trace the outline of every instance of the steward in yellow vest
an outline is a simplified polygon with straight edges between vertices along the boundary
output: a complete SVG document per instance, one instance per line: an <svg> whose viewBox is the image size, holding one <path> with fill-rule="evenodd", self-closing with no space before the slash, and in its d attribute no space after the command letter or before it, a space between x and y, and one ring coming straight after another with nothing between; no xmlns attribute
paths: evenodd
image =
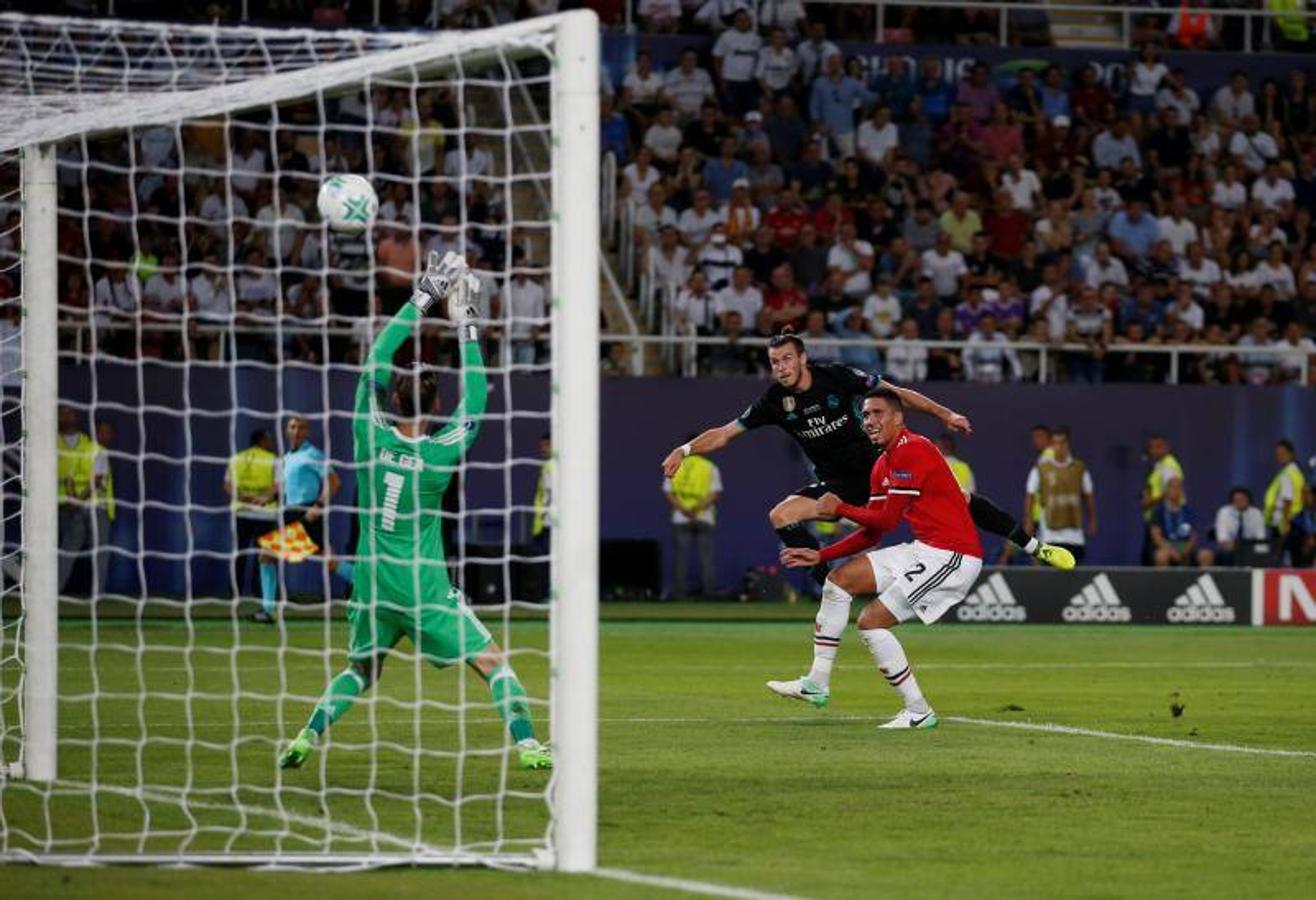
<svg viewBox="0 0 1316 900"><path fill-rule="evenodd" d="M1141 503L1144 519L1150 521L1154 507L1159 503L1165 492L1165 487L1173 478L1185 482L1182 466L1172 453L1169 442L1163 436L1153 436L1147 442L1147 453L1152 465L1145 482ZM1184 496L1184 503L1187 497L1185 485Z"/></svg>
<svg viewBox="0 0 1316 900"><path fill-rule="evenodd" d="M962 491L968 494L976 493L976 480L972 469L968 463L958 458L955 454L957 447L955 440L950 434L943 434L937 438L936 442Z"/></svg>
<svg viewBox="0 0 1316 900"><path fill-rule="evenodd" d="M250 557L257 555L254 546L257 539L277 524L278 514L276 477L277 465L273 437L267 429L261 428L252 432L249 447L231 458L223 483L224 491L231 499L231 511L234 517L233 589L237 598L251 595L252 588L246 566Z"/></svg>
<svg viewBox="0 0 1316 900"><path fill-rule="evenodd" d="M1269 484L1264 499L1263 513L1266 524L1282 535L1288 533L1292 519L1302 511L1302 500L1306 479L1295 458L1295 453L1292 443L1285 439L1278 442L1275 449L1275 457L1280 468Z"/></svg>
<svg viewBox="0 0 1316 900"><path fill-rule="evenodd" d="M58 453L59 499L61 503L75 502L103 508L112 522L115 514L112 474L104 448L84 432L76 431L76 423L71 433L61 429Z"/></svg>
<svg viewBox="0 0 1316 900"><path fill-rule="evenodd" d="M552 458L552 450L551 437L546 434L541 437L540 452L544 461L541 466L537 481L532 505L533 513L531 536L537 542L544 542L551 527L550 509L552 502L552 480L554 476L554 462Z"/></svg>
<svg viewBox="0 0 1316 900"><path fill-rule="evenodd" d="M1274 25L1282 37L1284 42L1290 45L1303 45L1308 42L1310 34L1307 18L1306 0L1267 0L1268 9L1280 14L1274 17Z"/></svg>
<svg viewBox="0 0 1316 900"><path fill-rule="evenodd" d="M720 472L715 464L702 455L692 453L685 456L675 474L664 483L664 491L673 510L671 518L674 544L673 596L686 596L687 570L691 549L698 559L701 591L705 594L716 593L715 542L715 504L722 491Z"/></svg>

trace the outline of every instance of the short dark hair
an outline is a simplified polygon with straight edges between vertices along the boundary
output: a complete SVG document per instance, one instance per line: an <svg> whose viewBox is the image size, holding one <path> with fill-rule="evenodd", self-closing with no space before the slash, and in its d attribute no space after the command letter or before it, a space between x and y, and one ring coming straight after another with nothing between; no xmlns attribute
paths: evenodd
<svg viewBox="0 0 1316 900"><path fill-rule="evenodd" d="M1066 440L1069 440L1071 436L1070 428L1066 425L1059 425L1050 429L1049 433L1053 437L1062 437Z"/></svg>
<svg viewBox="0 0 1316 900"><path fill-rule="evenodd" d="M891 404L894 408L903 412L904 408L903 402L898 392L888 386L880 384L880 385L871 389L865 393L865 399L881 399L886 401Z"/></svg>
<svg viewBox="0 0 1316 900"><path fill-rule="evenodd" d="M1253 499L1251 491L1247 487L1240 485L1234 485L1229 492L1229 496L1232 500L1233 496L1240 493L1244 495L1249 505L1252 503Z"/></svg>
<svg viewBox="0 0 1316 900"><path fill-rule="evenodd" d="M1288 438L1283 438L1278 441L1276 446L1283 448L1292 455L1296 454L1295 448L1292 442Z"/></svg>
<svg viewBox="0 0 1316 900"><path fill-rule="evenodd" d="M1050 426L1043 424L1036 424L1031 427L1030 431L1033 432L1041 431L1045 431L1049 434L1051 430Z"/></svg>
<svg viewBox="0 0 1316 900"><path fill-rule="evenodd" d="M411 418L428 413L432 408L438 392L438 381L435 373L428 369L418 369L410 372L397 375L394 381L394 391L397 398L396 402L397 412L401 418Z"/></svg>
<svg viewBox="0 0 1316 900"><path fill-rule="evenodd" d="M251 432L249 446L252 447L259 446L271 437L269 430L265 428L256 428Z"/></svg>
<svg viewBox="0 0 1316 900"><path fill-rule="evenodd" d="M788 326L768 340L768 349L774 349L782 347L792 343L798 353L806 353L805 345L802 339L794 333L793 329Z"/></svg>

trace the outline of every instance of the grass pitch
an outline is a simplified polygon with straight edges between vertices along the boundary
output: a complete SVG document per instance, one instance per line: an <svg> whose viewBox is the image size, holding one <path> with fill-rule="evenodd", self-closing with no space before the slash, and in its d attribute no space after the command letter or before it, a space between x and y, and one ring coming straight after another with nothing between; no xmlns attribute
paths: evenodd
<svg viewBox="0 0 1316 900"><path fill-rule="evenodd" d="M628 621L603 624L600 845L602 866L774 893L826 897L867 895L1085 897L1311 896L1316 873L1316 632L1238 628L904 626L900 633L922 686L944 721L935 732L886 733L872 725L899 706L851 630L843 641L831 707L821 712L771 696L761 682L804 672L811 653L810 622ZM472 705L463 732L451 704L486 702L483 686L397 660L386 667L378 700L348 713L332 748L309 769L274 780L275 744L298 728L326 676L341 667L341 628L293 624L282 660L290 699L280 701L273 632L243 629L238 653L230 625L148 624L100 624L97 653L64 652L61 665L62 779L79 780L96 753L102 780L127 786L142 772L161 790L146 799L104 794L96 811L70 797L51 805L56 834L74 840L97 828L107 848L131 853L148 814L155 833L148 848L353 847L377 832L425 844L491 841L501 815L503 835L533 841L545 826L538 775L508 768L491 709ZM325 877L226 870L57 870L11 867L0 873L5 897L226 897L315 893L319 896L654 896L659 889L592 878L444 870L397 870ZM3 824L11 830L44 827L30 795L6 789ZM542 657L527 652L516 661L533 695L543 696L547 672ZM541 622L515 622L512 646L541 649L547 632ZM233 810L233 799L250 810L282 806L298 815L292 827ZM986 723L1027 722L1107 732L1109 736L1014 729ZM1232 751L1206 745L1307 752L1297 757ZM1187 742L1180 746L1129 741L1109 735L1137 735ZM463 734L478 756L448 757ZM194 802L185 809L170 791L190 786ZM429 705L419 722L410 703L422 693ZM236 777L246 787L235 796L206 788L227 788ZM448 802L461 791L460 823ZM137 702L143 683L157 699ZM369 741L372 716L383 742ZM90 640L66 628L65 639Z"/></svg>

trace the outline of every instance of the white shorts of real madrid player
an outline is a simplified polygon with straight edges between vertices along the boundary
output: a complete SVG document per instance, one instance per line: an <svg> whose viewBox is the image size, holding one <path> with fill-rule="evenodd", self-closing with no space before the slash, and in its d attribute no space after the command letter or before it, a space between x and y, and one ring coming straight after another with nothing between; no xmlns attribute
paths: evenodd
<svg viewBox="0 0 1316 900"><path fill-rule="evenodd" d="M983 562L977 557L934 547L919 541L912 542L876 549L866 554L874 574L877 597L897 620L904 622L916 617L925 624L932 624L941 618L950 608L964 600L978 578Z"/></svg>

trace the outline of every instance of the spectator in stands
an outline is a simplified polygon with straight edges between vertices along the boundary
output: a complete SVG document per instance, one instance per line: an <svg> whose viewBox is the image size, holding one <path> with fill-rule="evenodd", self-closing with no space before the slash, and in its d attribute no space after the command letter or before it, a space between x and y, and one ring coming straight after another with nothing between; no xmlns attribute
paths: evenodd
<svg viewBox="0 0 1316 900"><path fill-rule="evenodd" d="M806 315L806 327L802 336L807 343L810 360L822 362L840 362L842 358L841 348L831 344L820 343L821 340L834 338L835 336L827 324L827 315L822 309L811 309Z"/></svg>
<svg viewBox="0 0 1316 900"><path fill-rule="evenodd" d="M1131 67L1127 99L1127 111L1145 116L1152 114L1156 108L1156 97L1163 81L1169 73L1169 69L1161 59L1158 45L1149 41L1143 45L1137 59Z"/></svg>
<svg viewBox="0 0 1316 900"><path fill-rule="evenodd" d="M1092 143L1092 163L1099 168L1117 168L1125 158L1132 159L1136 165L1141 166L1142 159L1137 140L1132 135L1127 117L1120 116L1110 125L1097 134Z"/></svg>
<svg viewBox="0 0 1316 900"><path fill-rule="evenodd" d="M759 370L756 351L740 343L744 332L743 318L740 311L731 308L721 318L721 335L725 338L725 342L712 346L705 359L705 365L708 373L714 375L756 375Z"/></svg>
<svg viewBox="0 0 1316 900"><path fill-rule="evenodd" d="M651 153L656 167L669 172L675 168L678 162L683 133L676 124L676 115L674 110L665 105L657 110L655 120L644 133L643 144Z"/></svg>
<svg viewBox="0 0 1316 900"><path fill-rule="evenodd" d="M711 335L717 331L716 303L716 295L710 288L706 273L701 268L695 268L691 273L685 288L678 293L671 312L677 334L686 334L690 328L702 336Z"/></svg>
<svg viewBox="0 0 1316 900"><path fill-rule="evenodd" d="M512 260L513 268L512 275L502 295L505 301L503 309L508 322L506 331L509 344L510 362L519 365L532 365L538 362L545 349L544 341L548 333L548 313L545 288L530 276L530 269L534 268L525 258L524 252L519 247L514 251Z"/></svg>
<svg viewBox="0 0 1316 900"><path fill-rule="evenodd" d="M1016 351L1011 347L972 346L976 345L1006 344L1010 339L997 329L997 319L987 308L978 318L976 328L967 335L970 345L963 353L963 367L965 380L980 383L1000 383L1004 381L1019 381L1022 375L1022 367ZM971 297L976 291L970 291Z"/></svg>
<svg viewBox="0 0 1316 900"><path fill-rule="evenodd" d="M1169 72L1163 87L1156 94L1156 106L1158 111L1170 108L1176 109L1178 113L1178 121L1185 124L1194 122L1201 108L1201 103L1197 92L1187 85L1186 74L1182 68L1175 68Z"/></svg>
<svg viewBox="0 0 1316 900"><path fill-rule="evenodd" d="M809 135L807 126L799 114L798 106L793 97L788 94L778 98L764 124L764 130L768 137L774 158L786 167L789 174L793 166L793 161L798 160L802 157Z"/></svg>
<svg viewBox="0 0 1316 900"><path fill-rule="evenodd" d="M707 242L714 227L722 222L721 213L712 206L712 194L706 189L700 189L694 192L692 205L683 211L678 220L677 226L684 244L697 251Z"/></svg>
<svg viewBox="0 0 1316 900"><path fill-rule="evenodd" d="M1182 479L1172 477L1166 484L1164 495L1151 510L1148 527L1154 565L1160 567L1190 566L1196 562L1196 553L1200 540L1196 512L1186 503Z"/></svg>
<svg viewBox="0 0 1316 900"><path fill-rule="evenodd" d="M839 226L837 238L829 250L827 262L829 270L842 272L845 276L844 291L847 296L860 301L868 295L872 287L871 277L875 259L873 246L868 242L858 238L857 230L853 222L845 222Z"/></svg>
<svg viewBox="0 0 1316 900"><path fill-rule="evenodd" d="M715 291L719 291L730 283L734 270L743 264L743 254L741 249L728 241L725 225L719 221L711 229L708 240L698 251L695 265L707 274L710 287Z"/></svg>
<svg viewBox="0 0 1316 900"><path fill-rule="evenodd" d="M1115 117L1115 106L1114 99L1107 87L1100 81L1100 72L1095 65L1089 64L1082 69L1078 82L1070 96L1072 116L1079 125L1095 128L1099 128L1109 123Z"/></svg>
<svg viewBox="0 0 1316 900"><path fill-rule="evenodd" d="M887 350L886 357L886 370L898 383L926 381L928 376L928 349L919 342L920 336L917 322L912 318L904 318L900 324L899 333Z"/></svg>
<svg viewBox="0 0 1316 900"><path fill-rule="evenodd" d="M934 247L921 253L922 274L931 279L936 295L943 304L953 305L958 299L961 287L961 280L966 276L968 271L963 255L951 248L951 236L938 230Z"/></svg>
<svg viewBox="0 0 1316 900"><path fill-rule="evenodd" d="M824 75L813 80L809 106L810 119L816 130L827 137L838 155L843 158L854 156L856 152L855 107L870 105L876 98L866 87L845 73L843 61L839 55L828 56Z"/></svg>
<svg viewBox="0 0 1316 900"><path fill-rule="evenodd" d="M731 283L718 291L714 305L714 312L723 330L726 331L726 314L732 311L739 313L742 327L757 327L763 309L763 297L761 291L754 285L752 272L747 266L741 265L735 268Z"/></svg>
<svg viewBox="0 0 1316 900"><path fill-rule="evenodd" d="M1086 550L1086 538L1097 533L1097 520L1093 481L1087 465L1072 455L1070 429L1066 426L1058 426L1049 431L1048 453L1041 453L1027 476L1025 495L1024 530L1044 542L1067 548L1079 563L1084 561Z"/></svg>
<svg viewBox="0 0 1316 900"><path fill-rule="evenodd" d="M937 131L938 147L947 172L958 178L967 180L973 177L985 154L984 130L970 115L967 106L957 103L952 106L949 120Z"/></svg>
<svg viewBox="0 0 1316 900"><path fill-rule="evenodd" d="M1112 254L1109 242L1102 240L1097 243L1093 255L1081 260L1085 286L1098 289L1107 284L1113 284L1121 288L1128 288L1130 284L1128 272L1123 262Z"/></svg>
<svg viewBox="0 0 1316 900"><path fill-rule="evenodd" d="M963 339L968 339L971 334L978 330L979 322L985 316L991 314L991 309L984 300L982 289L976 286L966 286L963 291L964 299L954 307L955 332Z"/></svg>
<svg viewBox="0 0 1316 900"><path fill-rule="evenodd" d="M714 44L712 51L715 73L724 98L724 109L738 117L756 106L759 90L755 76L762 40L752 26L751 16L749 10L741 6L733 15L732 27L722 32Z"/></svg>
<svg viewBox="0 0 1316 900"><path fill-rule="evenodd" d="M1248 78L1246 73L1241 70L1236 70L1231 73L1228 83L1218 89L1213 96L1211 102L1211 114L1213 119L1222 125L1237 126L1242 125L1247 117L1253 116L1255 109L1254 97L1248 87Z"/></svg>
<svg viewBox="0 0 1316 900"><path fill-rule="evenodd" d="M658 232L663 226L677 226L677 218L675 212L667 202L667 190L663 183L654 183L648 189L645 202L634 208L633 221L637 251L642 253L646 252L651 243L656 241Z"/></svg>
<svg viewBox="0 0 1316 900"><path fill-rule="evenodd" d="M1072 343L1083 343L1087 349L1081 352L1066 355L1066 365L1071 379L1091 383L1099 383L1104 380L1104 358L1113 334L1112 313L1100 300L1098 292L1095 288L1084 287L1080 290L1078 302L1067 312L1066 339Z"/></svg>
<svg viewBox="0 0 1316 900"><path fill-rule="evenodd" d="M1055 262L1042 266L1042 282L1031 294L1029 304L1029 318L1046 321L1048 339L1054 342L1061 342L1067 334L1069 323L1069 308L1068 287Z"/></svg>
<svg viewBox="0 0 1316 900"><path fill-rule="evenodd" d="M807 30L808 38L797 46L796 51L800 65L800 77L803 84L812 85L815 79L828 71L828 63L832 58L841 59L840 49L826 37L826 25L820 20L815 19L809 23Z"/></svg>
<svg viewBox="0 0 1316 900"><path fill-rule="evenodd" d="M970 197L966 191L961 190L955 192L949 209L942 213L938 221L940 231L949 237L950 245L953 250L963 254L969 253L973 248L973 238L982 231L983 226L981 218L970 206Z"/></svg>
<svg viewBox="0 0 1316 900"><path fill-rule="evenodd" d="M1218 263L1206 256L1202 243L1196 239L1188 245L1186 257L1179 265L1178 278L1191 286L1195 296L1204 301L1211 297L1215 286L1221 283L1223 277Z"/></svg>
<svg viewBox="0 0 1316 900"><path fill-rule="evenodd" d="M679 0L639 0L636 10L643 31L647 33L676 33L681 25L682 4Z"/></svg>
<svg viewBox="0 0 1316 900"><path fill-rule="evenodd" d="M708 72L698 65L698 54L693 48L687 48L682 51L679 66L666 73L664 87L664 97L676 110L683 121L689 121L700 115L706 101L714 100L716 94L713 81Z"/></svg>
<svg viewBox="0 0 1316 900"><path fill-rule="evenodd" d="M816 226L806 221L800 228L798 242L790 254L789 261L798 283L807 291L812 291L818 288L827 274L827 260L829 248L820 241Z"/></svg>
<svg viewBox="0 0 1316 900"><path fill-rule="evenodd" d="M1147 213L1142 199L1132 198L1124 209L1119 210L1112 216L1107 232L1114 251L1127 262L1136 266L1147 257L1153 245L1159 238L1159 228L1157 222Z"/></svg>
<svg viewBox="0 0 1316 900"><path fill-rule="evenodd" d="M953 96L951 89L944 79L940 59L930 56L921 61L918 81L915 88L915 95L918 99L918 109L925 116L934 128L938 127L949 118Z"/></svg>
<svg viewBox="0 0 1316 900"><path fill-rule="evenodd" d="M1245 487L1237 486L1231 489L1228 502L1219 508L1214 519L1214 537L1210 546L1202 548L1198 555L1199 566L1232 566L1235 562L1235 555L1239 542L1264 540L1268 537L1263 512L1254 506L1251 492Z"/></svg>
<svg viewBox="0 0 1316 900"><path fill-rule="evenodd" d="M774 233L771 227L761 226L755 230L752 244L744 254L744 264L751 269L756 284L764 285L769 282L774 271L786 261L785 254L776 246Z"/></svg>
<svg viewBox="0 0 1316 900"><path fill-rule="evenodd" d="M961 380L963 369L961 351L944 347L939 347L928 351L928 371L930 380ZM953 342L958 340L954 327L954 318L952 308L942 307L936 316L935 327L930 339L941 342Z"/></svg>
<svg viewBox="0 0 1316 900"><path fill-rule="evenodd" d="M722 137L718 157L710 160L705 164L703 171L704 182L710 193L715 204L719 205L727 203L731 198L731 193L735 183L744 179L748 187L748 167L745 162L736 157L737 143L734 137Z"/></svg>
<svg viewBox="0 0 1316 900"><path fill-rule="evenodd" d="M991 79L990 71L986 63L977 60L970 68L967 76L958 82L956 92L956 103L965 105L974 121L980 124L986 124L1001 101L1000 91Z"/></svg>
<svg viewBox="0 0 1316 900"><path fill-rule="evenodd" d="M755 64L754 76L763 96L771 98L775 101L788 94L794 84L800 69L800 63L795 51L787 45L787 31L781 27L775 27L770 30L768 43L759 50Z"/></svg>
<svg viewBox="0 0 1316 900"><path fill-rule="evenodd" d="M832 326L836 337L849 340L864 341L861 345L845 346L840 347L840 361L844 364L870 371L878 369L880 365L880 357L876 346L869 340L871 336L860 306L856 305L848 308L838 315Z"/></svg>
<svg viewBox="0 0 1316 900"><path fill-rule="evenodd" d="M862 123L857 131L857 148L859 156L870 164L882 168L888 168L890 155L900 144L899 130L892 120L891 107L885 103L880 103L874 108L872 118Z"/></svg>
<svg viewBox="0 0 1316 900"><path fill-rule="evenodd" d="M1277 159L1279 155L1279 146L1270 134L1261 130L1259 120L1256 115L1249 113L1242 118L1241 127L1233 133L1228 146L1230 156L1241 168L1254 176L1261 173L1269 161Z"/></svg>
<svg viewBox="0 0 1316 900"><path fill-rule="evenodd" d="M1273 373L1274 357L1266 353L1250 353L1245 350L1238 356L1247 383L1254 385L1264 385L1270 381ZM1269 348L1272 344L1272 336L1273 326L1271 321L1263 315L1252 320L1246 333L1237 340L1236 345L1241 348Z"/></svg>
<svg viewBox="0 0 1316 900"><path fill-rule="evenodd" d="M868 333L877 338L884 339L894 337L902 316L902 305L894 289L893 279L888 275L880 275L877 280L874 290L865 300L861 311Z"/></svg>
<svg viewBox="0 0 1316 900"><path fill-rule="evenodd" d="M790 264L782 262L771 270L769 286L764 295L765 330L770 334L777 334L789 326L798 333L803 330L805 317L809 309L808 298L796 283Z"/></svg>
<svg viewBox="0 0 1316 900"><path fill-rule="evenodd" d="M1175 257L1180 260L1185 256L1189 245L1199 239L1198 226L1189 218L1186 198L1181 194L1176 194L1170 203L1170 210L1156 222L1159 238L1168 242Z"/></svg>
<svg viewBox="0 0 1316 900"><path fill-rule="evenodd" d="M1301 382L1303 362L1307 363L1309 384L1316 373L1316 341L1307 335L1302 323L1295 320L1289 322L1283 327L1281 337L1273 344L1276 348L1288 351L1276 359L1275 378L1277 383Z"/></svg>
<svg viewBox="0 0 1316 900"><path fill-rule="evenodd" d="M776 203L768 212L764 218L764 224L772 228L777 246L785 252L793 251L798 244L800 232L809 221L808 210L799 201L794 191L789 188L783 188L777 195Z"/></svg>

